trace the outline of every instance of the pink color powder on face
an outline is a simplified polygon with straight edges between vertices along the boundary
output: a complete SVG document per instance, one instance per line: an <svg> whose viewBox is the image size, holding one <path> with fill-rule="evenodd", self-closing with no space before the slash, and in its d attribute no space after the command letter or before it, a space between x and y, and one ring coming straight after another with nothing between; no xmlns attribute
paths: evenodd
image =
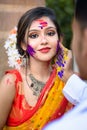
<svg viewBox="0 0 87 130"><path fill-rule="evenodd" d="M40 25L37 27L40 27L42 29L44 29L42 28L47 26L47 22L41 19L38 19L40 20L36 20L38 21Z"/></svg>

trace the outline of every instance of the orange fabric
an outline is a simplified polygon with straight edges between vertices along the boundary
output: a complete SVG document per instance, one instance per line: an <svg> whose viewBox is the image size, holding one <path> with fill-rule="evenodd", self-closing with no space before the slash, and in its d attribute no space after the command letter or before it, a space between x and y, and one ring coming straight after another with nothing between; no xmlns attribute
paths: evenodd
<svg viewBox="0 0 87 130"><path fill-rule="evenodd" d="M16 84L16 95L13 104L11 112L8 118L7 124L4 128L3 130L20 130L18 129L25 130L41 130L43 126L49 122L50 121L54 119L58 118L63 115L66 110L70 109L73 106L70 104L68 102L64 97L62 93L62 91L64 84L58 77L57 74L56 69L54 69L53 73L52 73L50 78L47 83L44 87L39 98L37 103L35 107L31 107L27 102L24 96L23 89L22 79L18 71L17 70L7 71L10 73L15 73L17 77ZM70 106L70 108L69 109L69 104Z"/></svg>

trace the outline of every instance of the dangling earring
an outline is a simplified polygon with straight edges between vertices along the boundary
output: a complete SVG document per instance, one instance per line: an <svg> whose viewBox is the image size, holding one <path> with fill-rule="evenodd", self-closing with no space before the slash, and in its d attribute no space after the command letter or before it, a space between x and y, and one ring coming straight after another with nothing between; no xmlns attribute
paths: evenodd
<svg viewBox="0 0 87 130"><path fill-rule="evenodd" d="M22 55L22 62L21 66L24 67L26 66L27 55L25 50L23 57Z"/></svg>

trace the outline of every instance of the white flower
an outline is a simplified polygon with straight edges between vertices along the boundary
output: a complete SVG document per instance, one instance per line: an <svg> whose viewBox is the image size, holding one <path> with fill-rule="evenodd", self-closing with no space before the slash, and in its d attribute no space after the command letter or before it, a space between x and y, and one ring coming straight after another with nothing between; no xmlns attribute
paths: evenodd
<svg viewBox="0 0 87 130"><path fill-rule="evenodd" d="M4 46L6 50L6 52L8 56L8 63L10 67L14 67L18 69L20 69L21 64L22 66L22 61L23 59L21 55L19 53L16 47L17 40L16 35L17 37L17 28L15 27L11 32L7 40L5 41L5 45Z"/></svg>

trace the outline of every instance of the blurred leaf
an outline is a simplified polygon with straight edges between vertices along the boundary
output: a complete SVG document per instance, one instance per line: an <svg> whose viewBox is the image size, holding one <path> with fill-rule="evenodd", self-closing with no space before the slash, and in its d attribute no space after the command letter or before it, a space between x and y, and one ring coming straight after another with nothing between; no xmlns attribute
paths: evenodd
<svg viewBox="0 0 87 130"><path fill-rule="evenodd" d="M46 0L46 6L51 8L55 11L57 18L57 20L61 27L61 29L64 35L64 43L63 44L68 48L70 48L71 39L72 37L71 24L74 12L74 7L73 0Z"/></svg>

